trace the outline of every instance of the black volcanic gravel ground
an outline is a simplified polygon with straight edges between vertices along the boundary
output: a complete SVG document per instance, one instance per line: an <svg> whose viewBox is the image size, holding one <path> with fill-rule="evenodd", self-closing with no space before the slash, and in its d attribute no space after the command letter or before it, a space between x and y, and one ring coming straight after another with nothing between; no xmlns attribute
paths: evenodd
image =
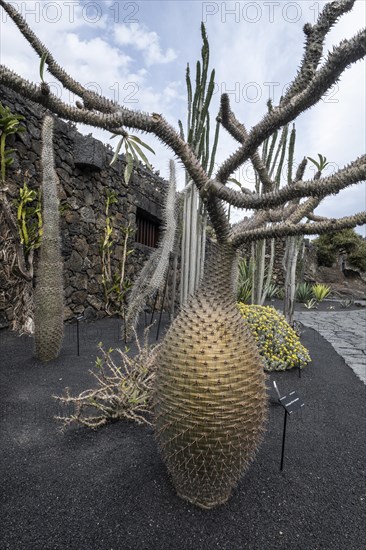
<svg viewBox="0 0 366 550"><path fill-rule="evenodd" d="M256 459L226 505L211 511L202 511L183 501L175 494L157 451L151 430L126 422L115 423L97 431L74 427L60 433L52 416L59 411L50 395L60 394L66 385L76 392L92 386L88 370L94 363L97 342L101 341L113 347L119 346L117 320L109 319L81 327L81 356L76 355L75 327L68 326L64 347L59 358L50 364L41 365L33 356L31 339L19 338L8 331L0 331L1 393L1 516L0 549L23 550L293 550L333 549L364 550L366 537L366 501L365 476L366 458L365 387L328 343L313 330L304 329L301 340L309 349L313 361L299 379L297 371L272 374L268 380L270 400L275 401L271 380L276 380L282 392L297 390L307 405L300 413L295 413L289 418L284 472L279 471L283 417L283 409L270 403L268 430Z"/></svg>

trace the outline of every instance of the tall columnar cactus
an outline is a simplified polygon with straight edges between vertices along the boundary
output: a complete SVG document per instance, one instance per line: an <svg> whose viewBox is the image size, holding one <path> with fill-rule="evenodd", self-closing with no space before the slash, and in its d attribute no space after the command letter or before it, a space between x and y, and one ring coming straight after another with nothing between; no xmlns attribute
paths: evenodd
<svg viewBox="0 0 366 550"><path fill-rule="evenodd" d="M170 180L165 199L163 214L163 221L161 234L157 249L151 254L140 273L132 288L128 304L125 320L127 328L127 334L130 336L132 330L136 327L139 316L148 297L152 296L162 285L165 279L168 275L170 255L173 251L177 230L177 200L176 187L175 168L174 161L170 160Z"/></svg>
<svg viewBox="0 0 366 550"><path fill-rule="evenodd" d="M36 275L35 300L35 335L36 355L42 361L54 360L60 352L63 336L63 263L61 253L59 202L57 193L58 179L55 168L53 145L53 120L50 116L46 116L43 121L42 134L42 152L41 156L42 170L42 201L43 235L40 250L40 255Z"/></svg>
<svg viewBox="0 0 366 550"><path fill-rule="evenodd" d="M212 174L218 141L220 124L216 122L216 127L213 145L210 149L210 123L209 108L214 89L215 70L212 70L208 80L209 60L209 45L204 24L201 22L201 33L203 44L201 53L202 61L197 61L196 68L196 85L193 93L189 65L188 63L186 73L187 99L187 142L195 152L210 176ZM205 206L188 172L186 172L186 185L184 194L181 257L180 300L182 306L197 288L202 277L205 258L205 253L207 214ZM180 134L184 140L183 124L179 120Z"/></svg>
<svg viewBox="0 0 366 550"><path fill-rule="evenodd" d="M0 0L0 6L4 8L40 57L46 55L47 69L64 87L81 98L76 107L66 104L56 97L44 82L42 87L30 83L6 67L0 65L0 81L32 100L44 105L63 118L103 128L124 136L126 127L151 133L172 149L184 166L205 207L217 239L217 254L208 254L206 272L200 287L182 309L170 328L160 352L155 396L156 436L179 495L201 506L209 508L225 501L256 451L265 416L266 396L261 363L257 350L235 308L232 283L236 261L235 251L243 244L265 239L302 235L320 234L366 223L366 211L336 219L311 219L310 224L301 221L317 200L362 181L366 176L366 156L361 156L328 177L288 184L279 189L258 151L267 138L296 119L298 115L317 104L347 68L365 56L365 32L359 32L349 39L344 40L324 58L323 53L325 38L340 17L351 9L355 0L338 0L326 3L315 23L304 27L306 37L303 57L298 70L280 103L248 131L231 110L228 94L222 94L218 121L238 143L238 148L221 164L212 178L210 168L192 145L166 121L162 114L138 112L122 106L86 89L63 70L13 6L4 0ZM227 184L231 177L248 159L253 163L265 188L263 193L232 189ZM234 227L230 226L227 215L227 204L255 212Z"/></svg>
<svg viewBox="0 0 366 550"><path fill-rule="evenodd" d="M217 249L208 252L204 276L197 293L183 307L169 331L159 352L155 399L155 420L156 438L178 494L183 498L203 508L211 508L226 501L241 475L247 468L254 455L261 437L266 413L265 386L262 360L247 327L234 303L234 279L236 264L236 252L230 245L217 245Z"/></svg>

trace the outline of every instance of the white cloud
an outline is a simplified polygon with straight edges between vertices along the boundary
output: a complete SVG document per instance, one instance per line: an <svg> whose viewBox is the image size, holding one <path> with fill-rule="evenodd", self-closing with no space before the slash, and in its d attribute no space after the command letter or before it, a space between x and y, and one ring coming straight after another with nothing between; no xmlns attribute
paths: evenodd
<svg viewBox="0 0 366 550"><path fill-rule="evenodd" d="M111 97L114 89L117 89L116 83L124 84L127 78L129 82L129 76L128 69L132 59L116 48L112 47L102 38L93 38L89 40L83 40L74 33L63 34L63 50L62 57L67 65L69 72L85 86L89 85L98 92Z"/></svg>
<svg viewBox="0 0 366 550"><path fill-rule="evenodd" d="M172 48L168 48L164 53L162 50L160 44L160 39L157 33L152 31L147 30L146 26L136 23L131 23L130 25L120 24L114 26L114 36L117 43L123 46L131 46L142 52L145 61L148 66L156 64L163 64L171 62L176 58L176 54Z"/></svg>

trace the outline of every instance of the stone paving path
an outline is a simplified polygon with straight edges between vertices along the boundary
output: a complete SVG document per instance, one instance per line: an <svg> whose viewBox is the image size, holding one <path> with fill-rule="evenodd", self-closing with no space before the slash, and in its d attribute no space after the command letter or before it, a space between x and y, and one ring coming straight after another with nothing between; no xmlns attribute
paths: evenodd
<svg viewBox="0 0 366 550"><path fill-rule="evenodd" d="M366 384L366 309L360 310L331 312L295 312L295 319L305 325L318 331L325 339L329 341L339 355L343 357L347 365L349 365L358 377Z"/></svg>

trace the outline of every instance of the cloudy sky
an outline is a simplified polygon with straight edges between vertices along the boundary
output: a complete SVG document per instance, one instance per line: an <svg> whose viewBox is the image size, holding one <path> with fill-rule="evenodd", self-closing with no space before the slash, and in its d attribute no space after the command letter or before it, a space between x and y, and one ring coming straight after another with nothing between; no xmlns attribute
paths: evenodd
<svg viewBox="0 0 366 550"><path fill-rule="evenodd" d="M212 119L217 115L220 92L229 92L234 113L250 128L265 112L268 97L277 103L283 90L296 73L303 50L303 23L314 23L324 1L302 0L296 2L274 1L216 2L187 1L43 0L11 1L20 10L30 25L64 68L84 85L120 102L127 107L149 112L162 113L176 127L177 120L186 118L185 68L188 61L192 69L200 55L200 23L204 20L210 44L211 67L216 69L216 83L211 112ZM365 152L365 64L360 62L346 71L340 81L319 104L301 116L296 122L297 132L296 160L300 161L305 156L316 157L318 153L325 155L330 163L326 173L330 173ZM0 61L30 80L39 81L39 60L3 11L0 15ZM316 213L334 217L348 215L366 208L366 186L362 184L344 191L336 197L326 198ZM350 37L366 23L366 1L357 0L353 11L345 15L327 37L326 51L342 39ZM168 174L169 152L150 136L142 136L157 152L150 160L165 178ZM222 131L217 157L218 164L236 148L236 143ZM251 171L244 168L234 176L248 187L253 187ZM48 75L47 80L55 92L71 103L73 99ZM90 133L107 143L110 135L94 129L82 128L83 133ZM183 184L183 174L180 170L180 188ZM310 178L314 173L309 169L307 174ZM365 236L366 230L364 226L360 232Z"/></svg>

